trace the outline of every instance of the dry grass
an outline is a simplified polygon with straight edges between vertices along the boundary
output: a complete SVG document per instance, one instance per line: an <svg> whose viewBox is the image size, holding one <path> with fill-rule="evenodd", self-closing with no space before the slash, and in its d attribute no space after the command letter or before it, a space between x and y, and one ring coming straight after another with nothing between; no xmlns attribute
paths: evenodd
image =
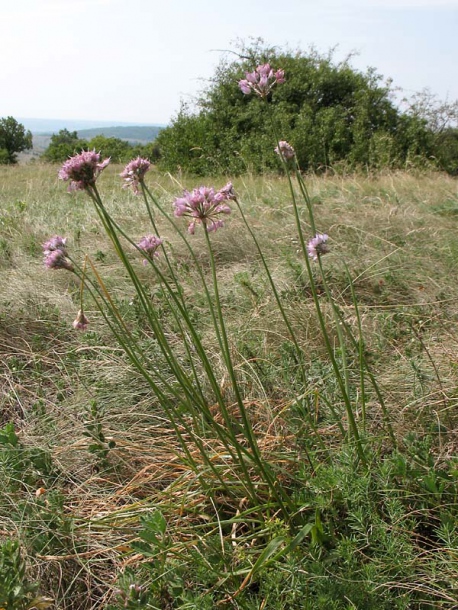
<svg viewBox="0 0 458 610"><path fill-rule="evenodd" d="M55 233L68 236L71 249L91 254L126 317L133 294L129 282L118 263L89 200L83 196L70 196L56 179L56 167L32 164L13 168L0 167L0 373L2 422L13 421L23 445L49 449L57 474L54 484L63 496L63 514L74 524L60 548L50 546L35 554L33 571L63 608L106 607L120 572L142 561L141 557L128 551L137 532L139 516L161 506L175 535L172 548L177 553L199 540L199 524L215 523L240 511L240 506L217 492L210 498L203 493L202 481L215 490L219 487L202 465L199 476L183 462L176 436L148 387L132 369L107 330L101 317L87 301L92 330L86 335L75 334L70 328L77 309L78 285L63 272L50 273L43 268L40 244ZM343 261L352 275L370 359L384 393L400 440L407 430L446 430L438 435L438 460L453 455L457 448L457 346L458 288L455 278L457 259L458 183L448 176L399 173L376 176L310 177L309 184L319 230L330 234L332 251L324 264L347 324L356 329L356 316ZM287 335L253 248L235 211L224 229L213 236L222 296L236 364L247 396L247 405L264 457L283 464L285 486L300 450L288 414L295 399L295 385L280 358ZM327 383L325 366L319 366L324 350L299 254L287 184L283 179L246 176L233 182L263 247L292 322L309 361L312 379ZM119 168L108 168L98 183L111 212L135 239L150 231L142 201L119 189ZM201 322L203 341L210 345L213 336L199 298L199 283L186 250L169 225L158 219L178 267L186 270L184 291ZM94 440L87 437L87 406L94 400L102 407L100 420L106 440L115 442L105 463L89 449ZM149 183L166 207L180 191L181 183L191 189L197 181L152 174ZM209 438L206 444L217 468L236 482L238 474L219 443ZM38 476L21 491L25 504L45 511L49 490L37 499L34 492L47 484ZM27 540L16 521L14 526L2 507L0 530ZM323 423L319 433L331 444L336 442L336 426ZM206 267L205 242L196 235L196 254ZM382 420L375 401L369 417L375 431ZM215 366L224 389L224 371L215 353ZM139 275L155 287L139 263ZM316 421L326 406L317 404ZM238 530L234 530L233 543L238 545Z"/></svg>

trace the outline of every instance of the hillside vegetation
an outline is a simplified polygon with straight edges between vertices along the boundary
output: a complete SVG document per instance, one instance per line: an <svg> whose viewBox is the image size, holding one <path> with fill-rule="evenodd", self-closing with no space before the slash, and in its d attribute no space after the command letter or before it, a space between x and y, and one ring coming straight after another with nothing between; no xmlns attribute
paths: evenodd
<svg viewBox="0 0 458 610"><path fill-rule="evenodd" d="M276 139L286 139L295 149L299 166L304 171L351 171L364 168L373 170L438 167L452 174L458 173L458 102L441 102L425 91L406 101L406 111L401 111L390 82L372 68L363 73L351 67L351 59L336 63L332 54L322 55L313 50L308 52L269 48L262 41L240 46L239 52L223 59L193 107L184 104L172 123L159 134L157 142L160 152L160 167L167 171L181 170L199 175L214 173L234 175L250 171L259 172L276 170L278 166L271 147L272 127L277 131ZM244 95L237 83L259 63L282 67L286 82L280 87L274 88L262 104L253 96Z"/></svg>
<svg viewBox="0 0 458 610"><path fill-rule="evenodd" d="M52 607L58 609L122 608L371 609L456 608L458 574L457 351L458 290L455 275L458 258L458 193L456 181L442 174L391 173L377 176L309 177L306 182L319 230L328 232L330 251L313 273L334 356L346 376L365 459L361 462L349 422L313 303L312 287L301 252L287 178L245 175L233 181L242 210L261 247L302 354L300 361L278 308L259 253L236 207L224 227L211 236L223 315L239 387L264 460L275 469L279 487L292 499L290 518L278 510L263 481L253 472L258 504L245 491L242 476L206 423L183 412L182 424L199 430L216 471L208 469L188 432L176 428L146 378L139 373L109 329L113 318L105 319L86 290L83 297L89 325L84 333L71 328L80 303L80 283L72 272L44 268L41 245L52 235L64 235L76 265L89 255L114 306L148 356L149 367L171 374L138 296L88 196L67 194L51 166L0 167L0 349L1 385L0 474L3 492L0 514L0 598L6 608ZM172 268L161 253L156 263L166 279L174 269L189 313L209 357L238 439L242 425L197 268L201 265L208 278L211 268L203 232L192 237L193 258L179 235L156 209L154 213ZM180 362L188 371L187 339L164 283L127 242L125 250ZM121 166L109 166L97 182L108 212L135 241L151 231L151 220L141 198L120 189ZM174 198L200 184L191 178L166 176L151 170L146 179L160 206L169 211ZM361 325L365 357L377 379L386 412L369 379L361 386L360 351L349 339L341 344L329 296L357 338ZM219 404L201 369L195 370L215 421L223 423ZM300 208L304 230L309 232L305 208ZM207 178L218 189L225 181ZM189 443L186 457L180 435ZM221 468L225 487L216 477Z"/></svg>
<svg viewBox="0 0 458 610"><path fill-rule="evenodd" d="M243 610L455 610L458 596L458 419L457 334L458 188L452 173L439 172L438 142L448 141L447 158L453 170L454 127L439 133L422 110L400 115L375 73L360 74L316 55L268 53L282 64L254 63L256 47L237 62L222 65L195 115L185 111L146 148L98 135L82 146L77 133L64 130L52 137L45 163L0 166L0 486L0 610L60 609Z"/></svg>

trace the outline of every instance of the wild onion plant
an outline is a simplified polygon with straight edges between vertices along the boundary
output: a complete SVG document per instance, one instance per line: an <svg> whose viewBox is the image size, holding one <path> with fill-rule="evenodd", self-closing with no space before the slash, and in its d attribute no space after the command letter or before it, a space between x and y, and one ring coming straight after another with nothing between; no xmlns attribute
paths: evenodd
<svg viewBox="0 0 458 610"><path fill-rule="evenodd" d="M235 206L254 245L290 340L301 375L304 395L313 394L302 347L254 230L231 183L220 189L201 186L176 198L167 209L149 187L146 180L151 162L140 157L131 161L121 174L123 185L144 201L152 230L138 241L128 234L109 211L96 184L99 176L109 163L95 151L85 151L67 160L59 173L60 179L69 182L68 192L84 191L92 201L101 222L130 280L147 329L133 326L125 320L92 259L86 256L82 265L70 253L66 238L56 235L43 244L46 266L51 269L62 269L77 275L80 283L80 306L73 327L84 332L90 323L85 314L85 294L90 295L131 363L149 384L175 432L181 447L180 459L194 472L204 490L237 501L244 499L262 522L265 516L279 513L283 521L294 528L300 521L300 507L295 504L295 473L263 449L252 419L234 358L233 346L225 318L212 235L222 229ZM329 235L316 229L318 225L304 179L298 168L293 147L278 138L273 124L273 144L288 178L299 242L313 302L326 349L344 409L343 414L335 404L328 404L344 440L353 444L362 467L369 465L364 443L367 412L367 381L371 384L384 410L387 432L394 439L387 412L375 379L366 362L359 313L350 277L349 282L358 323L358 335L354 335L333 296L322 261L323 256L329 252ZM202 337L198 322L189 307L174 254L163 235L170 227L176 232L190 256L203 292L207 318L211 321L214 343L210 345ZM264 64L249 72L239 84L242 93L259 95L260 103L267 102L272 89L285 81L284 72ZM174 326L173 334L154 304L140 270L145 266L161 290ZM348 349L359 358L359 387L354 387L348 364ZM192 238L198 230L205 235L206 258L197 257ZM331 306L338 345L334 345L323 309L325 302ZM152 360L142 341L145 332L153 337L160 357ZM305 414L310 431L323 446L310 408ZM214 364L215 352L219 355L224 371L218 373ZM308 223L302 223L302 206L308 212ZM312 529L308 523L300 536ZM188 220L187 230L183 229L183 218ZM322 288L318 289L317 274Z"/></svg>

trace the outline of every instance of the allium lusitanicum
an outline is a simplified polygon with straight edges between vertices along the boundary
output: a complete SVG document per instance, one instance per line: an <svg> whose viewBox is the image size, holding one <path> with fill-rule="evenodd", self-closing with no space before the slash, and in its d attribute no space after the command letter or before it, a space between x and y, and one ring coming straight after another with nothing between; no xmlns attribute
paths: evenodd
<svg viewBox="0 0 458 610"><path fill-rule="evenodd" d="M45 242L42 245L45 256L46 255L55 250L60 250L66 254L66 243L67 239L57 235L55 235Z"/></svg>
<svg viewBox="0 0 458 610"><path fill-rule="evenodd" d="M188 227L188 232L194 235L196 224L202 223L208 232L215 231L223 226L225 222L217 217L224 213L226 215L231 213L231 208L226 202L235 199L235 194L231 183L228 184L217 192L213 187L208 187L202 186L190 192L185 190L182 197L176 198L173 204L175 217L186 216L192 219Z"/></svg>
<svg viewBox="0 0 458 610"><path fill-rule="evenodd" d="M68 159L63 165L59 173L59 178L65 181L70 181L68 189L69 192L80 190L84 190L95 185L96 180L101 171L109 164L110 159L108 158L101 162L101 155L94 151L84 151Z"/></svg>
<svg viewBox="0 0 458 610"><path fill-rule="evenodd" d="M56 235L44 243L43 242L44 263L47 268L52 269L66 269L70 271L74 270L72 263L67 259L66 238Z"/></svg>
<svg viewBox="0 0 458 610"><path fill-rule="evenodd" d="M247 95L254 93L263 98L265 98L276 84L281 84L285 82L284 70L280 69L274 72L269 63L258 65L253 72L246 72L245 74L246 78L239 81L239 86L242 92Z"/></svg>
<svg viewBox="0 0 458 610"><path fill-rule="evenodd" d="M151 162L147 159L138 157L128 163L120 175L124 180L123 188L132 187L134 194L140 194L139 184L143 182L145 174L150 168Z"/></svg>
<svg viewBox="0 0 458 610"><path fill-rule="evenodd" d="M310 257L311 258L316 261L320 256L325 254L329 252L329 249L326 243L328 239L328 234L316 234L315 237L310 240L307 245L307 250Z"/></svg>
<svg viewBox="0 0 458 610"><path fill-rule="evenodd" d="M148 235L143 237L137 245L138 248L143 251L148 258L151 259L159 254L157 250L162 243L164 243L162 239L154 235ZM146 264L147 260L142 261Z"/></svg>
<svg viewBox="0 0 458 610"><path fill-rule="evenodd" d="M86 330L89 323L89 321L82 310L79 310L76 318L73 323L73 328L77 330Z"/></svg>
<svg viewBox="0 0 458 610"><path fill-rule="evenodd" d="M279 141L278 146L274 149L276 153L280 156L285 160L289 160L294 158L295 156L295 151L293 147L286 141Z"/></svg>

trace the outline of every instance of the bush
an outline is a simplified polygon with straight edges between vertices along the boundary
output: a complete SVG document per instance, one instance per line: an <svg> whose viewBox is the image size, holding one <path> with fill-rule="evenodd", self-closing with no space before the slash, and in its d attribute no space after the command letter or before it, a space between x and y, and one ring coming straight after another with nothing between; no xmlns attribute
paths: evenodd
<svg viewBox="0 0 458 610"><path fill-rule="evenodd" d="M331 55L323 56L314 51L308 53L285 51L267 48L258 42L248 47L243 47L236 61L223 60L208 88L198 99L196 112L184 104L170 127L161 131L157 139L161 154L160 164L164 170L174 171L178 168L195 174L222 173L238 174L248 169L257 172L278 168L278 161L273 153L272 139L269 133L272 122L279 126L282 136L294 146L301 170L319 170L345 162L350 168L363 167L400 167L413 158L425 158L431 155L432 149L425 122L414 115L402 115L392 102L390 86L373 69L363 73L352 68L348 60L336 64ZM284 69L287 81L268 96L268 104L258 104L254 97L243 95L237 82L258 63L268 63L276 69Z"/></svg>
<svg viewBox="0 0 458 610"><path fill-rule="evenodd" d="M434 147L434 154L437 160L439 167L448 173L455 176L458 175L458 128L450 128L437 135Z"/></svg>
<svg viewBox="0 0 458 610"><path fill-rule="evenodd" d="M89 141L79 138L77 131L70 132L66 128L51 136L51 141L48 147L42 155L42 159L52 162L63 162L70 157L84 150L95 150L100 153L104 157L110 157L113 162L118 163L124 163L138 156L146 157L152 161L159 159L159 151L155 142L149 143L145 145L139 145L133 146L128 142L119 138L113 137L106 137L102 135L97 135ZM1 162L1 150L0 152L0 164Z"/></svg>
<svg viewBox="0 0 458 610"><path fill-rule="evenodd" d="M115 137L106 137L102 135L98 135L90 140L87 148L90 150L95 150L100 153L104 157L110 157L113 163L120 163L129 161L132 157L132 147L128 142Z"/></svg>
<svg viewBox="0 0 458 610"><path fill-rule="evenodd" d="M48 147L45 151L42 156L43 159L51 162L62 162L71 156L84 149L88 146L87 141L79 138L76 130L71 132L66 129L62 129L58 133L51 136L51 141Z"/></svg>

